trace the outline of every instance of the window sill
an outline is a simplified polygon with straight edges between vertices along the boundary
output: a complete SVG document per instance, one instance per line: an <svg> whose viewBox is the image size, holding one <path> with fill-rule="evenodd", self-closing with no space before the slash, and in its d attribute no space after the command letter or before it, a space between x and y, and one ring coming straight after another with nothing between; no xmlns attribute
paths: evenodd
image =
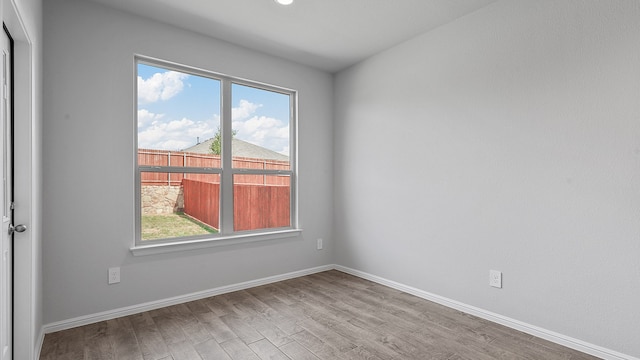
<svg viewBox="0 0 640 360"><path fill-rule="evenodd" d="M223 246L227 246L262 241L281 239L295 237L302 233L302 229L288 229L279 231L256 233L245 234L214 238L210 239L204 239L166 243L158 243L154 244L133 246L130 250L134 256L143 256L193 250Z"/></svg>

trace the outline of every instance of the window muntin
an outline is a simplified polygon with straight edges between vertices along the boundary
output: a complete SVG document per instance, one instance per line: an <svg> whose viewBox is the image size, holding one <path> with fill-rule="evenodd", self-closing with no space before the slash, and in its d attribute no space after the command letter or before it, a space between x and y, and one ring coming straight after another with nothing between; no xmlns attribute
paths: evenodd
<svg viewBox="0 0 640 360"><path fill-rule="evenodd" d="M136 102L137 110L136 245L222 238L228 239L236 234L262 234L277 230L295 228L295 182L292 155L294 146L295 104L295 92L157 61L138 58L136 62L137 80ZM184 232L162 232L161 228L166 226L161 215L171 215L176 223L184 224ZM196 225L195 230L190 226L189 222Z"/></svg>

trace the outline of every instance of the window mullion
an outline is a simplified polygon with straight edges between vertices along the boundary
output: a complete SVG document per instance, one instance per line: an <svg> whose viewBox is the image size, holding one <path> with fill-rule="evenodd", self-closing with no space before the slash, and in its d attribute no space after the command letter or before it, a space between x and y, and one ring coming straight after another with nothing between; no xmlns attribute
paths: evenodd
<svg viewBox="0 0 640 360"><path fill-rule="evenodd" d="M221 110L222 124L221 128L222 140L222 168L223 170L221 180L221 201L220 222L222 226L220 230L222 235L228 235L232 233L234 228L233 186L232 159L232 109L231 82L225 78L222 82L221 104L222 102Z"/></svg>

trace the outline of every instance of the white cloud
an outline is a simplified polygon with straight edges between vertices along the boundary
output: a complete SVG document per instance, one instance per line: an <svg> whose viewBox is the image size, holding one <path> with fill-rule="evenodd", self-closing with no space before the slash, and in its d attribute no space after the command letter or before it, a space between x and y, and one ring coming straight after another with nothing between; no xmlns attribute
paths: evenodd
<svg viewBox="0 0 640 360"><path fill-rule="evenodd" d="M188 117L184 117L178 120L174 119L168 119L165 114L157 114L142 108L138 113L138 144L139 148L179 151L196 144L197 139L204 141L214 136L220 123L219 115L215 115L210 119L203 121L196 121ZM258 113L262 105L245 100L241 100L238 107L232 109L233 129L237 131L237 138L289 156L289 126L288 122L269 116L262 116Z"/></svg>
<svg viewBox="0 0 640 360"><path fill-rule="evenodd" d="M166 125L166 130L172 132L179 132L183 131L187 129L195 123L193 121L186 118L182 118L184 119L171 121Z"/></svg>
<svg viewBox="0 0 640 360"><path fill-rule="evenodd" d="M153 122L153 121L162 119L164 116L164 114L156 114L149 111L145 109L142 109L138 110L137 115L138 127L141 128L147 126Z"/></svg>
<svg viewBox="0 0 640 360"><path fill-rule="evenodd" d="M289 155L289 127L288 123L272 117L255 115L256 111L263 105L254 104L246 100L241 100L239 108L233 108L233 129L238 131L237 138L274 151Z"/></svg>
<svg viewBox="0 0 640 360"><path fill-rule="evenodd" d="M263 105L261 105L252 103L246 100L242 99L239 104L239 107L232 108L232 119L233 121L245 119L249 117L256 112L257 109Z"/></svg>
<svg viewBox="0 0 640 360"><path fill-rule="evenodd" d="M219 117L215 116L210 120L204 121L195 121L185 118L178 120L167 121L155 120L144 127L139 127L138 138L138 148L178 151L189 147L195 145L198 138L202 141L212 137L215 133L219 121Z"/></svg>
<svg viewBox="0 0 640 360"><path fill-rule="evenodd" d="M184 87L183 80L189 76L183 73L172 71L168 71L163 73L156 73L146 80L139 76L137 77L138 91L138 98L140 103L152 103L161 100L167 100L181 92Z"/></svg>

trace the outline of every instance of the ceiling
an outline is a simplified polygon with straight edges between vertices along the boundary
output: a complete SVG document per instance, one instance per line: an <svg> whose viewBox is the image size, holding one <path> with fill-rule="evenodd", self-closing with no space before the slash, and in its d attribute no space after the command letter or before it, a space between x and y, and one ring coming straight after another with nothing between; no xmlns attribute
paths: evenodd
<svg viewBox="0 0 640 360"><path fill-rule="evenodd" d="M336 72L390 47L470 13L497 0L296 0L291 6L283 6L269 0L90 0L115 8L157 20L266 53L285 58L331 72Z"/></svg>

